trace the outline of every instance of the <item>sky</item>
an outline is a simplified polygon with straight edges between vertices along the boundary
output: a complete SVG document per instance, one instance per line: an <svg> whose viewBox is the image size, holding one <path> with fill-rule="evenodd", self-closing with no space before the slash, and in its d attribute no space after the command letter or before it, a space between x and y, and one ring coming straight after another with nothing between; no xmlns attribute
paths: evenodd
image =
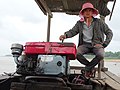
<svg viewBox="0 0 120 90"><path fill-rule="evenodd" d="M46 41L47 35L47 16L45 16L39 8L34 0L0 0L0 43L0 56L4 55L11 54L11 45L14 43L18 43L24 45L25 45L26 42L39 42ZM51 26L50 41L53 42L62 42L60 41L59 40L59 36L63 34L64 34L64 32L72 28L79 19L80 19L79 16L69 15L57 13L53 13L53 17L52 19ZM120 51L120 29L120 16L119 18L120 13L120 9L119 4L120 6L120 0L117 0L112 17L111 21L109 21L109 16L106 17L106 22L113 32L113 38L111 42L107 48L106 47L105 51L109 51L116 52ZM67 39L63 42L72 42L76 44L77 47L78 40L78 36L75 36L75 37ZM111 11L113 3L114 2L111 2L108 5L108 7Z"/></svg>

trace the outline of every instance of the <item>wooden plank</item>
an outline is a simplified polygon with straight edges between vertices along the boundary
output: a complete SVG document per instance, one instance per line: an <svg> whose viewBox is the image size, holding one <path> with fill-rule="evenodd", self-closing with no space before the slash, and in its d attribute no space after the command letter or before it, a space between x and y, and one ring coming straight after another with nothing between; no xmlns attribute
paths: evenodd
<svg viewBox="0 0 120 90"><path fill-rule="evenodd" d="M82 4L86 2L87 1L89 0L36 0L35 0L40 8L46 16L47 11L51 16L51 12L62 12L73 15L79 15L79 11L81 8ZM90 0L88 1L90 2L98 9L100 14L104 16L106 16L111 12L105 13L110 10L107 8L107 3L110 1L115 1L113 0ZM100 7L105 6L103 7L104 9L104 10ZM106 12L103 11L106 10Z"/></svg>
<svg viewBox="0 0 120 90"><path fill-rule="evenodd" d="M104 79L98 79L98 82L101 83L102 86L106 86L105 85Z"/></svg>
<svg viewBox="0 0 120 90"><path fill-rule="evenodd" d="M101 84L97 79L91 78L90 80L95 83L99 85L101 85Z"/></svg>
<svg viewBox="0 0 120 90"><path fill-rule="evenodd" d="M46 11L48 14L49 15L52 17L53 16L51 11L44 0L35 0L39 6L40 8L42 3L42 8L46 10L45 11L44 11L43 9L45 15L45 12ZM41 3L41 4L40 5L40 3Z"/></svg>
<svg viewBox="0 0 120 90"><path fill-rule="evenodd" d="M0 78L0 80L6 79L10 77L11 76L5 75L1 75Z"/></svg>
<svg viewBox="0 0 120 90"><path fill-rule="evenodd" d="M110 75L105 74L109 71L105 72L104 74L104 72L100 73L102 74L102 78L105 78L103 79L106 84L112 88L116 90L120 90L120 83L116 81L118 80L112 78L110 78L115 76L108 74Z"/></svg>
<svg viewBox="0 0 120 90"><path fill-rule="evenodd" d="M120 84L120 78L114 74L109 71L108 71L104 73L110 77L110 78L114 80Z"/></svg>
<svg viewBox="0 0 120 90"><path fill-rule="evenodd" d="M105 72L101 71L101 79L96 78L98 77L98 73L96 73L96 77L92 79L91 80L98 84L105 86L106 83L110 88L112 88L116 90L120 90L120 78L118 77L114 74L108 71L103 71ZM84 67L71 67L71 70L73 74L81 73L80 72L80 70Z"/></svg>
<svg viewBox="0 0 120 90"><path fill-rule="evenodd" d="M62 0L63 5L66 10L70 9L68 7L68 5L67 0Z"/></svg>
<svg viewBox="0 0 120 90"><path fill-rule="evenodd" d="M42 6L40 1L39 0L35 0L35 1L38 5L42 12L46 15L47 15L47 13L44 7Z"/></svg>
<svg viewBox="0 0 120 90"><path fill-rule="evenodd" d="M70 66L70 69L73 70L80 70L84 68L85 67L75 66ZM108 68L104 67L103 67L101 71L108 71ZM96 72L98 69L96 66L95 68Z"/></svg>

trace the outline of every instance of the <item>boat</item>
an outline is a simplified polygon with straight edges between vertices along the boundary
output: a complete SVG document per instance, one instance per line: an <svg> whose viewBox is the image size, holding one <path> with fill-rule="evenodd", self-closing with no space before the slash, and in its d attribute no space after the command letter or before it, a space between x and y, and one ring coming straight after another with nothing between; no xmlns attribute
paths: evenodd
<svg viewBox="0 0 120 90"><path fill-rule="evenodd" d="M79 12L83 3L90 1L99 11L101 19L104 20L106 16L110 15L110 20L112 15L116 0L35 0L36 3L44 14L48 16L47 38L46 42L26 42L25 46L17 43L13 43L11 46L11 51L13 56L13 60L14 60L17 66L16 67L16 71L13 73L7 73L3 75L0 75L0 90L120 90L120 78L108 70L108 68L104 67L104 60L101 60L101 61L95 69L96 71L93 77L87 78L81 73L81 69L85 67L75 66L70 66L70 60L75 60L76 58L76 46L74 43L70 42L50 42L50 30L51 18L53 17L53 13L56 12L61 13L65 13L69 15L79 15ZM113 8L111 12L110 11L107 7L108 2L112 1L110 2L114 1Z"/></svg>

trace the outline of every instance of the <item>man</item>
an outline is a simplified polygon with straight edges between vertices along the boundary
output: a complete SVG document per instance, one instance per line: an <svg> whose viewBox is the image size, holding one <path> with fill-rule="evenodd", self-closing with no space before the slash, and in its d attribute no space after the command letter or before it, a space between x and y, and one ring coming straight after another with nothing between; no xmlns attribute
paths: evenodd
<svg viewBox="0 0 120 90"><path fill-rule="evenodd" d="M91 3L86 3L84 4L83 4L82 8L79 14L80 14L81 19L78 21L77 22L73 28L68 31L63 34L65 35L62 35L58 38L61 40L63 40L67 38L70 38L78 34L79 34L79 41L77 50L77 54L76 57L78 61L86 66L85 69L86 71L90 71L94 69L93 68L101 61L99 60L103 60L104 56L104 48L107 47L111 40L113 36L113 33L112 32L104 21L100 20L101 19L93 18L99 14L97 9L95 9ZM90 63L83 55L89 53L94 53L95 56L91 61ZM106 35L106 37L104 40L104 35Z"/></svg>

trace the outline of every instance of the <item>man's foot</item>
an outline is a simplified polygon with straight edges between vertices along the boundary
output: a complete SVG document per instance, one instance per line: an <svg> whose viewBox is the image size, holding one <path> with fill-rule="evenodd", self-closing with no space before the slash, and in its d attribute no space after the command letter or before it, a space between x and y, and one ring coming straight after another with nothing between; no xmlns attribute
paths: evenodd
<svg viewBox="0 0 120 90"><path fill-rule="evenodd" d="M89 71L88 70L85 74L86 77L90 78L94 78L95 76L95 72L96 72L94 68L93 70Z"/></svg>
<svg viewBox="0 0 120 90"><path fill-rule="evenodd" d="M96 70L94 69L90 70L82 69L81 72L86 78L94 78L95 76Z"/></svg>

